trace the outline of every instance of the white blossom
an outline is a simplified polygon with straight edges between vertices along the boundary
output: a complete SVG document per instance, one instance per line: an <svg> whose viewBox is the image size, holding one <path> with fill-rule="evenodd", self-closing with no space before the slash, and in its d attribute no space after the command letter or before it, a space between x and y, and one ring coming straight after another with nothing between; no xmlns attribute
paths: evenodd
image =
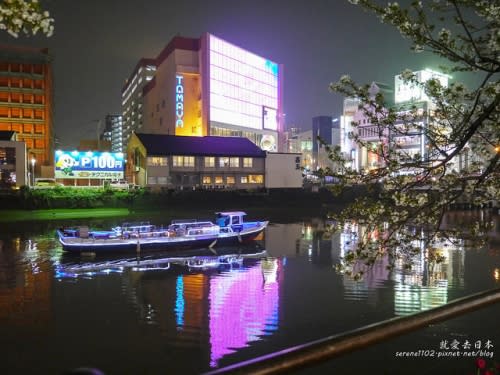
<svg viewBox="0 0 500 375"><path fill-rule="evenodd" d="M0 4L0 20L2 23L1 29L6 30L12 36L17 38L21 32L27 35L34 35L41 29L46 36L51 36L54 30L53 25L54 19L50 17L49 11L42 11L37 0L28 1L24 0L6 0Z"/></svg>
<svg viewBox="0 0 500 375"><path fill-rule="evenodd" d="M442 40L449 40L451 36L451 31L445 28L442 28L439 32L439 38Z"/></svg>
<svg viewBox="0 0 500 375"><path fill-rule="evenodd" d="M340 83L343 84L347 84L351 82L351 77L348 75L342 75L340 78Z"/></svg>

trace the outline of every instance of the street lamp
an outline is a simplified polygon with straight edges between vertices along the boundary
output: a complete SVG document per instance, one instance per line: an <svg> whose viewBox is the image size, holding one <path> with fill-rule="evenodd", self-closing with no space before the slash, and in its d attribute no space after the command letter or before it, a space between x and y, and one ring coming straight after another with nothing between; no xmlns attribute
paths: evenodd
<svg viewBox="0 0 500 375"><path fill-rule="evenodd" d="M36 185L35 184L35 169L36 159L34 157L31 159L32 173L32 186Z"/></svg>

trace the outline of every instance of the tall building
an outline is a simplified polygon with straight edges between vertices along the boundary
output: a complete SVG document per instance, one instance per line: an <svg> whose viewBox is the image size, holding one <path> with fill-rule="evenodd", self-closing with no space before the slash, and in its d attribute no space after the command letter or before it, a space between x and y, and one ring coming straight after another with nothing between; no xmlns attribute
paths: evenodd
<svg viewBox="0 0 500 375"><path fill-rule="evenodd" d="M124 152L123 147L123 119L122 115L114 114L108 114L105 118L105 128L109 133L109 140L111 144L111 152Z"/></svg>
<svg viewBox="0 0 500 375"><path fill-rule="evenodd" d="M53 165L53 158L52 81L51 59L47 48L36 48L5 46L0 46L0 131L13 131L17 133L17 140L25 142L29 160L35 157L37 169L43 166Z"/></svg>
<svg viewBox="0 0 500 375"><path fill-rule="evenodd" d="M263 149L269 151L282 151L284 147L283 136L283 66L227 42L207 33L200 38L174 37L154 60L156 68L155 76L143 87L142 131L157 134L192 136L233 136L246 137ZM128 84L122 92L126 93L132 85Z"/></svg>
<svg viewBox="0 0 500 375"><path fill-rule="evenodd" d="M115 133L116 137L121 132L122 137L121 141L115 140L114 145L121 143L121 149L116 152L124 152L128 141L132 133L136 131L142 131L144 115L143 98L143 90L147 83L153 79L156 71L156 59L143 58L136 65L130 77L126 81L122 89L122 121L121 130L118 130L118 124L116 124Z"/></svg>
<svg viewBox="0 0 500 375"><path fill-rule="evenodd" d="M409 127L401 121L395 125L402 130L397 132L393 131L390 135L390 147L398 150L407 157L414 157L419 156L421 160L428 161L431 154L435 149L429 142L427 130L432 123L429 112L434 110L436 107L435 103L427 96L422 85L430 79L437 79L443 87L447 87L449 76L445 74L427 69L414 72L418 84L411 82L404 82L403 78L399 75L395 75L395 81L394 100L400 110L409 110L414 107L418 108L419 113L425 114L419 123L417 123L418 127L413 126L409 129L405 129ZM412 174L415 171L407 171ZM445 133L446 129L441 129Z"/></svg>
<svg viewBox="0 0 500 375"><path fill-rule="evenodd" d="M334 118L331 116L317 116L313 118L312 125L312 147L313 169L324 168L328 167L332 168L332 164L324 147L321 142L322 141L331 146L335 146L340 144L340 126L338 118ZM321 141L318 138L319 137Z"/></svg>
<svg viewBox="0 0 500 375"><path fill-rule="evenodd" d="M357 99L345 99L350 102L344 105L344 117L342 123L341 140L342 150L349 160L348 166L358 171L368 172L373 169L382 168L385 162L379 153L381 149L397 150L398 154L404 159L417 157L423 161L428 161L434 149L429 143L427 128L433 124L429 112L434 109L435 105L425 92L422 85L431 78L438 79L443 87L447 87L449 77L445 74L426 69L414 73L418 83L405 82L399 74L395 76L394 90L386 85L373 82L368 93L373 97L379 93L383 93L387 108L395 108L398 112L403 113L413 108L417 109L418 113L422 115L421 119L414 125L405 124L402 120L397 120L392 128L383 127L379 124L374 124L362 108L354 109ZM348 132L355 133L364 145L358 144L347 137ZM413 174L416 170L403 170L398 173L405 174L409 173ZM452 160L453 168L458 167L458 157ZM357 123L356 127L351 127L351 122ZM444 134L448 129L442 129Z"/></svg>
<svg viewBox="0 0 500 375"><path fill-rule="evenodd" d="M360 108L361 102L358 98L345 98L343 105L343 112L340 123L340 145L343 156L346 160L346 167L358 171L368 171L372 169L382 167L383 161L377 151L381 147L387 147L389 137L387 129L383 129L382 133L377 125L372 124L370 120L365 114L364 110ZM380 93L384 96L384 101L389 106L394 106L393 88L383 83L372 82L369 89L369 94L373 97ZM364 146L358 145L350 135L357 134L366 145ZM352 124L353 122L357 124L355 128Z"/></svg>

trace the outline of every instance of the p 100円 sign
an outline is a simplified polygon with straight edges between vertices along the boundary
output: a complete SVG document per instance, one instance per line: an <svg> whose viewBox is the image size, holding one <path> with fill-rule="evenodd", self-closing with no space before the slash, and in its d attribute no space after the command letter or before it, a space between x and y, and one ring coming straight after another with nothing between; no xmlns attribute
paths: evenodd
<svg viewBox="0 0 500 375"><path fill-rule="evenodd" d="M102 152L91 152L63 151L58 150L55 154L55 178L90 179L123 179L124 173L124 157L123 153Z"/></svg>

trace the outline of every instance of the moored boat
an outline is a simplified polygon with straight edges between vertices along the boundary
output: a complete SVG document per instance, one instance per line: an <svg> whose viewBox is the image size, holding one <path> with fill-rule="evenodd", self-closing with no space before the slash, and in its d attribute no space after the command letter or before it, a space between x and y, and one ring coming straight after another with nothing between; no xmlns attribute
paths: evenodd
<svg viewBox="0 0 500 375"><path fill-rule="evenodd" d="M125 223L109 230L92 230L84 226L73 228L63 228L56 230L64 251L80 253L101 253L136 252L160 250L174 250L213 247L219 245L228 246L243 243L254 240L258 235L262 233L268 224L268 221L254 221L248 222L244 221L245 211L232 211L228 212L217 212L216 223L209 221L187 220L175 220L169 225L165 227L158 227L147 222L133 223Z"/></svg>

